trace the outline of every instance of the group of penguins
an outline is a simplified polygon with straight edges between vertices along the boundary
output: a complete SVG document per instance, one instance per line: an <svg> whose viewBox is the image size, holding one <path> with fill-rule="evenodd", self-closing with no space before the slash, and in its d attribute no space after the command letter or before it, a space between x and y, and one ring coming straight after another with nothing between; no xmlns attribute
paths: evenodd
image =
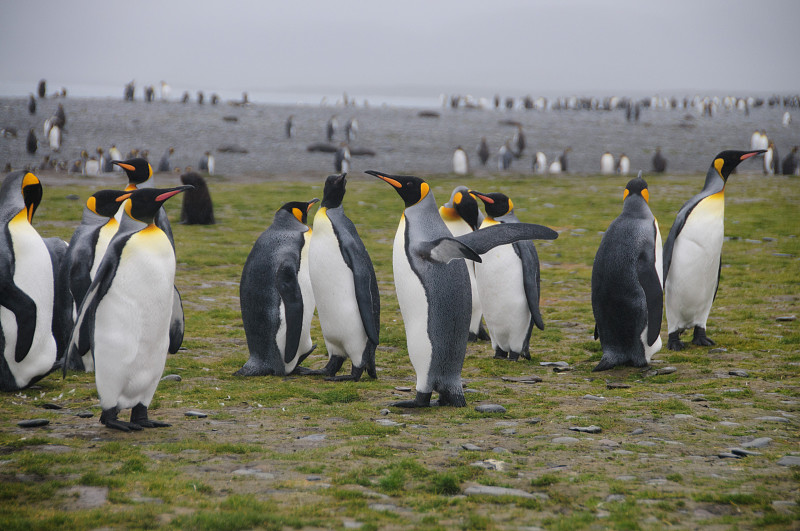
<svg viewBox="0 0 800 531"><path fill-rule="evenodd" d="M30 223L42 196L42 185L32 173L21 171L7 175L0 188L0 269L0 349L0 388L12 392L30 385L54 370L94 370L104 426L124 431L169 425L148 417L148 409L165 366L167 353L175 353L183 342L184 324L181 298L175 286L174 240L162 203L193 186L187 185L163 189L139 187L152 177L152 167L143 158L114 162L126 172L130 183L125 190L100 190L86 201L82 221L68 245L57 238L42 239ZM366 171L392 187L405 204L393 245L393 270L396 293L404 323L409 357L416 375L416 398L392 404L397 407L466 406L460 378L468 340L489 339L497 359L530 359L529 343L533 326L545 328L539 307L540 275L535 240L556 240L559 233L545 226L519 222L511 199L502 193L484 193L459 185L445 204L438 208L430 186L422 178ZM259 236L246 260L240 281L240 305L250 357L237 375L319 374L335 380L359 380L364 371L375 379L380 327L380 299L374 267L353 222L343 213L346 173L327 177L320 206L310 227L307 214L318 199L285 203L276 213L272 224ZM684 349L681 333L693 328L693 344L712 345L704 330L717 287L724 228L724 190L728 177L742 161L764 152L728 150L717 154L708 170L703 189L681 207L663 249L658 224L648 206L649 192L641 173L625 186L622 211L605 232L594 260L591 287L596 339L600 339L603 355L595 370L606 370L620 365L645 366L661 347L660 329L665 298L669 333L668 349ZM300 366L313 349L309 325L316 308L329 362L319 371ZM350 375L336 376L348 357L352 366ZM130 423L117 418L122 409L131 409Z"/></svg>

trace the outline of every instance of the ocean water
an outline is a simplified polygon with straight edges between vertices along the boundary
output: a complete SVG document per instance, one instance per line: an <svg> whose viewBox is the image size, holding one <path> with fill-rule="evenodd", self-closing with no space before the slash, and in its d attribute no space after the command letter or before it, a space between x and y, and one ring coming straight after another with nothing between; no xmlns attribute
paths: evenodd
<svg viewBox="0 0 800 531"><path fill-rule="evenodd" d="M64 98L39 99L36 115L28 114L26 97L0 96L0 128L16 128L18 137L0 137L0 168L9 164L14 168L38 164L44 156L69 161L79 158L82 149L93 154L98 146L107 150L113 143L126 155L131 149L148 150L154 168L167 148L176 148L171 160L172 168L196 167L205 150L214 152L218 174L277 178L304 175L324 176L334 172L334 154L307 151L309 145L326 141L325 125L333 114L340 125L333 144L344 142L344 124L349 118L358 120L358 136L349 146L374 151L374 156L353 156L350 173L373 169L390 173L425 175L452 171L452 150L461 145L469 154L472 171L476 176L498 173L496 151L517 129L508 121L520 123L528 147L512 165L512 172L531 173L534 153L541 150L550 161L567 147L570 173L598 174L601 155L607 150L617 157L624 152L630 158L632 174L641 169L647 176L655 148L660 147L668 162L668 173L705 173L714 155L724 149L748 149L753 130L764 130L775 143L781 158L794 146L800 144L800 108L788 109L795 117L789 127L782 126L783 107L763 105L748 111L720 108L711 119L691 109L643 109L638 122L627 122L624 110L597 110L453 109L441 106L440 97L412 98L382 105L364 105L363 99L356 98L357 105L344 106L336 100L310 95L308 101L287 103L292 94L271 94L272 103L258 103L255 94L248 94L254 103L244 106L232 105L242 94L223 95L219 105L197 104L195 92L188 104L179 103L174 88L171 101L143 102L139 93L135 102L123 102L121 87L114 96L86 98L77 86ZM60 102L64 107L67 119L61 152L52 154L41 129L45 120L51 116ZM485 168L478 164L477 147L481 137L486 137L493 156ZM40 146L35 156L25 153L25 138L30 127L35 130ZM285 136L285 120L293 114L296 133L291 139ZM743 163L740 172L760 171L760 161ZM421 110L437 111L438 119L418 116ZM221 153L226 146L233 146L247 153Z"/></svg>

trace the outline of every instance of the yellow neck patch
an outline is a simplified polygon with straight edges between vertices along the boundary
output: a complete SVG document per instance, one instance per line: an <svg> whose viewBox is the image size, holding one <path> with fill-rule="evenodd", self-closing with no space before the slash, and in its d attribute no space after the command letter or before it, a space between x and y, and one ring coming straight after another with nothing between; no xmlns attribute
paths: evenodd
<svg viewBox="0 0 800 531"><path fill-rule="evenodd" d="M302 223L302 218L303 214L301 210L297 208L293 208L292 210L292 214L296 217L296 219Z"/></svg>
<svg viewBox="0 0 800 531"><path fill-rule="evenodd" d="M722 177L721 171L724 165L724 160L720 158L716 158L718 159L715 159L713 164L716 170L721 177Z"/></svg>
<svg viewBox="0 0 800 531"><path fill-rule="evenodd" d="M440 214L443 219L449 221L454 221L460 219L460 217L457 212L454 208L442 206L440 209Z"/></svg>
<svg viewBox="0 0 800 531"><path fill-rule="evenodd" d="M424 182L420 185L420 201L425 198L428 194L430 190L430 188L428 184Z"/></svg>

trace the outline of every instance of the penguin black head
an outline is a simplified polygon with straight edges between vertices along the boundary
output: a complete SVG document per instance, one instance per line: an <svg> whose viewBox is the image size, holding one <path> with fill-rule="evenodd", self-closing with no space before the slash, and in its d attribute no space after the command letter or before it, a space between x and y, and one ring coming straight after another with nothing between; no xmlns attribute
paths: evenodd
<svg viewBox="0 0 800 531"><path fill-rule="evenodd" d="M479 210L477 202L475 198L469 191L467 187L463 186L459 186L454 189L449 202L444 205L445 208L453 209L473 230L477 230L479 223Z"/></svg>
<svg viewBox="0 0 800 531"><path fill-rule="evenodd" d="M736 167L743 161L749 158L765 152L766 150L743 151L733 150L726 150L718 154L713 161L709 173L713 168L719 176L725 181Z"/></svg>
<svg viewBox="0 0 800 531"><path fill-rule="evenodd" d="M134 158L123 161L113 160L112 164L119 166L124 170L129 180L129 184L125 191L130 191L136 188L136 186L145 182L152 177L153 173L152 168L146 159L142 158Z"/></svg>
<svg viewBox="0 0 800 531"><path fill-rule="evenodd" d="M148 188L144 189L137 189L123 194L116 198L117 203L124 201L129 198L131 200L125 204L125 211L131 218L147 224L152 224L158 211L166 200L186 190L194 188L189 185L183 185L178 187L163 189Z"/></svg>
<svg viewBox="0 0 800 531"><path fill-rule="evenodd" d="M279 210L284 210L290 213L299 221L304 224L307 224L307 214L313 204L319 202L319 198L315 198L307 202L289 202L281 206Z"/></svg>
<svg viewBox="0 0 800 531"><path fill-rule="evenodd" d="M642 177L642 172L640 171L637 177L628 182L623 193L623 201L629 197L629 196L636 195L643 197L646 202L649 203L649 194L647 182Z"/></svg>
<svg viewBox="0 0 800 531"><path fill-rule="evenodd" d="M109 218L115 215L119 208L119 203L116 199L128 193L124 191L114 190L102 190L95 193L87 200L86 205L91 211L98 215Z"/></svg>
<svg viewBox="0 0 800 531"><path fill-rule="evenodd" d="M509 197L501 193L494 193L484 194L470 189L470 193L483 201L485 206L485 210L488 217L493 218L501 217L509 213L513 210L513 203Z"/></svg>
<svg viewBox="0 0 800 531"><path fill-rule="evenodd" d="M27 218L29 223L31 223L35 212L41 201L43 194L42 185L36 176L32 173L26 173L23 178L21 187L25 208L27 211Z"/></svg>
<svg viewBox="0 0 800 531"><path fill-rule="evenodd" d="M378 178L392 185L400 196L404 201L407 208L416 204L426 197L430 191L430 187L423 179L413 176L402 176L386 175L376 171L371 170L364 172Z"/></svg>
<svg viewBox="0 0 800 531"><path fill-rule="evenodd" d="M346 173L328 176L325 183L322 202L319 206L330 209L339 207L342 203L345 194L346 180Z"/></svg>

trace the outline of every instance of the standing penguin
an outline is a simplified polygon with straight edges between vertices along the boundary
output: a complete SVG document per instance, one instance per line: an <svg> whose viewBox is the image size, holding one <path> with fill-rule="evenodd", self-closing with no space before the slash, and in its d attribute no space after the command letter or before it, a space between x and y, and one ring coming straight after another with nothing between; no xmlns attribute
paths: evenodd
<svg viewBox="0 0 800 531"><path fill-rule="evenodd" d="M486 137L482 137L477 151L478 155L480 161L482 166L486 166L486 164L490 156L490 151L487 142Z"/></svg>
<svg viewBox="0 0 800 531"><path fill-rule="evenodd" d="M622 213L612 222L604 234L595 257L592 273L592 307L595 320L595 339L600 339L603 353L600 363L592 370L597 371L610 369L620 365L647 366L653 355L660 350L662 344L660 336L663 306L662 267L662 241L657 221L649 209L649 192L640 172L636 178L629 181L624 192Z"/></svg>
<svg viewBox="0 0 800 531"><path fill-rule="evenodd" d="M462 259L481 261L480 255L498 245L531 238L555 239L558 235L549 228L530 224L508 224L475 231L463 236L453 237L438 213L435 200L428 184L420 178L411 176L392 176L373 171L367 173L383 180L395 188L406 205L395 236L393 250L393 272L398 301L405 326L408 352L417 377L415 400L395 403L397 407L430 407L433 390L439 393L439 404L461 407L466 405L460 377L467 346L469 324L472 307L467 268Z"/></svg>
<svg viewBox="0 0 800 531"><path fill-rule="evenodd" d="M170 161L170 157L174 154L174 147L169 147L165 152L159 162L158 169L159 172L170 172L172 169Z"/></svg>
<svg viewBox="0 0 800 531"><path fill-rule="evenodd" d="M694 326L693 344L707 346L715 344L706 335L706 323L718 287L721 268L720 258L724 233L724 191L727 180L732 171L743 161L764 152L764 150L746 151L727 150L720 153L715 157L707 173L703 190L684 204L679 211L665 243L663 254L665 304L669 335L667 347L671 350L682 350L686 345L680 341L681 332Z"/></svg>
<svg viewBox="0 0 800 531"><path fill-rule="evenodd" d="M61 267L67 279L71 305L70 312L76 318L79 310L107 248L119 225L115 217L120 205L117 199L128 192L113 190L101 190L92 195L85 203L81 223L74 232ZM66 369L93 371L93 359L88 351L76 353L70 361L74 364Z"/></svg>
<svg viewBox="0 0 800 531"><path fill-rule="evenodd" d="M0 277L0 348L2 355L0 362L0 391L12 391L24 388L39 380L53 370L57 357L57 346L52 332L54 299L54 273L50 253L45 243L31 223L34 214L42 199L42 187L38 179L31 173L19 171L7 175L0 187Z"/></svg>
<svg viewBox="0 0 800 531"><path fill-rule="evenodd" d="M328 365L320 372L334 378L348 356L352 363L351 375L335 379L358 381L365 369L372 378L376 378L375 351L379 342L380 316L380 299L376 276L370 257L351 220L345 215L342 205L346 183L346 174L328 176L326 180L321 205L314 218L313 229L309 244L309 271L322 333L329 356Z"/></svg>
<svg viewBox="0 0 800 531"><path fill-rule="evenodd" d="M123 161L113 160L113 164L123 169L129 179L125 191L132 191L137 189L152 178L153 174L152 167L145 158L134 158ZM176 353L182 344L185 324L181 298L179 291L175 287L174 291L173 316L170 332L171 335L169 353ZM160 206L155 215L155 225L164 232L175 251L174 239L169 219L164 208ZM125 207L125 202L117 214L117 220L121 222L122 212Z"/></svg>
<svg viewBox="0 0 800 531"><path fill-rule="evenodd" d="M454 152L452 159L453 168L453 172L458 175L466 175L469 171L469 162L468 157L466 153L461 146L458 146Z"/></svg>
<svg viewBox="0 0 800 531"><path fill-rule="evenodd" d="M250 355L248 361L235 374L245 376L272 375L286 375L294 372L308 374L308 370L298 366L314 350L310 335L310 325L315 306L308 265L308 242L311 236L311 229L306 225L308 209L319 200L315 198L307 202L288 202L277 211L272 225L263 232L255 243L245 263L240 283L240 301L242 318Z"/></svg>
<svg viewBox="0 0 800 531"><path fill-rule="evenodd" d="M181 182L186 185L190 185L194 188L184 193L181 214L180 223L189 225L196 224L208 225L215 224L213 205L208 186L204 178L195 172L190 172L181 175Z"/></svg>
<svg viewBox="0 0 800 531"><path fill-rule="evenodd" d="M453 191L449 201L439 208L440 215L453 236L457 237L478 230L484 218L476 200L470 193L466 186L457 186ZM468 341L474 341L491 339L482 324L482 310L475 277L475 262L466 260L470 281L472 300L472 312L470 322Z"/></svg>
<svg viewBox="0 0 800 531"><path fill-rule="evenodd" d="M606 151L601 157L600 164L600 173L604 175L609 175L615 173L615 161L613 156L610 152Z"/></svg>
<svg viewBox="0 0 800 531"><path fill-rule="evenodd" d="M496 247L483 256L483 261L475 266L476 278L484 314L496 359L516 360L521 356L526 359L530 359L529 347L530 337L534 324L542 331L544 326L539 307L540 291L540 268L538 256L534 243L528 239L511 244ZM514 213L512 200L502 193L483 194L475 191L469 191L485 203L486 217L480 227L484 228L499 224L520 224L519 220Z"/></svg>
<svg viewBox="0 0 800 531"><path fill-rule="evenodd" d="M294 115L290 115L285 122L285 132L286 138L293 138L295 130L294 123Z"/></svg>
<svg viewBox="0 0 800 531"><path fill-rule="evenodd" d="M173 247L164 232L155 225L155 217L164 202L190 187L182 186L168 189L139 189L117 197L116 202L124 202L125 210L119 229L112 239L83 301L70 342L65 368L71 363L72 357L91 349L94 362L95 378L102 411L100 422L109 428L127 431L170 426L166 423L148 419L148 409L163 372L169 347L176 261ZM132 408L130 423L118 420L119 410Z"/></svg>
<svg viewBox="0 0 800 531"><path fill-rule="evenodd" d="M30 128L26 141L26 149L27 153L31 154L35 154L38 148L38 140L36 136L34 128Z"/></svg>

